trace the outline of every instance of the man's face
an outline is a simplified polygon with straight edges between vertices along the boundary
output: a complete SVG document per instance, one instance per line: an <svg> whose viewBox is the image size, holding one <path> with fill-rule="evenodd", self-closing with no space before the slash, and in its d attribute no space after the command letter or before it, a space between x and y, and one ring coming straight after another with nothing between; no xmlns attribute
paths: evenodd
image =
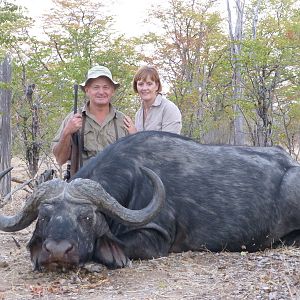
<svg viewBox="0 0 300 300"><path fill-rule="evenodd" d="M106 105L110 103L111 99L114 94L115 90L115 88L113 84L108 78L104 77L98 77L100 78L91 79L88 83L85 88L86 95L87 95L91 103L95 105Z"/></svg>

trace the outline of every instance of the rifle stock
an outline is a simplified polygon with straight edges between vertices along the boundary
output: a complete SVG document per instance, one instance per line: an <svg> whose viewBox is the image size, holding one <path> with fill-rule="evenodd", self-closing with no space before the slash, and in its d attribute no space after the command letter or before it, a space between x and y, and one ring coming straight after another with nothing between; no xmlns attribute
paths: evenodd
<svg viewBox="0 0 300 300"><path fill-rule="evenodd" d="M73 176L78 170L80 166L81 155L80 148L80 135L79 130L72 135L71 150L71 159L70 176ZM78 113L77 112L78 100L78 84L75 84L74 87L74 114Z"/></svg>

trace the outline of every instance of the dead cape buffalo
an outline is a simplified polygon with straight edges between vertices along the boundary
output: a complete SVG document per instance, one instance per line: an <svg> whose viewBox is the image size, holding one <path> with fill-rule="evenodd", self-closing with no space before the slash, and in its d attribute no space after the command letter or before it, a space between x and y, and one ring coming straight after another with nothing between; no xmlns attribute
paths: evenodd
<svg viewBox="0 0 300 300"><path fill-rule="evenodd" d="M211 251L255 251L264 249L287 237L295 235L300 228L300 166L280 147L270 147L266 148L218 145L203 145L178 135L160 132L141 132L119 140L87 163L69 183L57 179L46 182L37 187L22 210L14 216L0 216L0 229L4 231L18 231L29 225L37 218L36 228L28 245L34 267L38 270L62 268L68 268L81 265L88 261L100 262L110 268L125 267L129 259L145 259L167 256L169 252L194 251L207 249Z"/></svg>

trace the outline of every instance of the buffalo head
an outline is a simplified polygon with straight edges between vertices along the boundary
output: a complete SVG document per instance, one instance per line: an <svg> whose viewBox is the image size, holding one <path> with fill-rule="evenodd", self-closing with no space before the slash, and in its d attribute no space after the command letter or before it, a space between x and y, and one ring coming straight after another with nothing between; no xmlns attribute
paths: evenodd
<svg viewBox="0 0 300 300"><path fill-rule="evenodd" d="M36 227L28 246L34 268L38 270L45 270L67 269L79 266L90 260L100 262L112 268L126 266L128 259L122 249L122 244L111 232L109 226L109 220L114 220L120 223L135 227L144 225L151 221L158 213L165 199L165 192L163 184L158 176L148 168L142 167L142 171L152 182L154 190L152 199L146 207L140 210L133 210L123 207L117 200L107 193L99 183L91 180L78 178L68 183L58 179L54 179L41 184L34 191L28 199L22 210L13 216L0 215L0 231L13 232L24 229L37 219ZM0 178L6 174L8 170L0 173Z"/></svg>

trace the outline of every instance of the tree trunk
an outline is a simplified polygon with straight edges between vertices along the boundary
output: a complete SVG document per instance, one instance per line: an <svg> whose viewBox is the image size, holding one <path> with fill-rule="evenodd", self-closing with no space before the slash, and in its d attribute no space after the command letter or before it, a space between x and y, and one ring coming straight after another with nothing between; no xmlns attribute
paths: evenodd
<svg viewBox="0 0 300 300"><path fill-rule="evenodd" d="M37 174L38 170L38 166L40 153L40 146L38 142L39 129L38 104L33 101L33 95L35 88L35 84L31 84L27 86L26 91L26 99L31 109L31 127L29 131L27 137L31 139L29 140L25 139L26 143L26 161L28 162L29 170L30 175L33 177Z"/></svg>
<svg viewBox="0 0 300 300"><path fill-rule="evenodd" d="M10 89L6 88L0 89L0 171L5 170L11 166L11 129L10 125L11 113L11 103L12 93ZM4 83L11 83L11 62L9 58L5 57L4 61L0 65L0 81ZM10 192L11 188L11 178L10 173L0 181L0 192L2 196Z"/></svg>
<svg viewBox="0 0 300 300"><path fill-rule="evenodd" d="M273 146L272 135L272 106L274 94L275 89L280 76L278 70L275 70L274 78L269 85L267 82L268 76L268 71L264 68L260 66L256 65L255 68L256 68L257 78L252 79L256 82L258 97L256 107L256 111L259 118L257 122L257 134L254 146ZM252 37L254 41L257 37L257 29L259 10L261 4L261 0L258 0L255 7L253 7Z"/></svg>
<svg viewBox="0 0 300 300"><path fill-rule="evenodd" d="M231 41L231 57L233 68L233 98L235 101L233 108L235 116L234 121L234 144L238 145L242 145L245 143L244 132L244 119L238 102L242 97L243 91L242 86L241 65L238 58L241 52L241 45L243 29L244 1L236 0L236 18L235 31L233 34L231 14L231 10L229 4L229 0L227 0L228 21L229 25L229 30Z"/></svg>

